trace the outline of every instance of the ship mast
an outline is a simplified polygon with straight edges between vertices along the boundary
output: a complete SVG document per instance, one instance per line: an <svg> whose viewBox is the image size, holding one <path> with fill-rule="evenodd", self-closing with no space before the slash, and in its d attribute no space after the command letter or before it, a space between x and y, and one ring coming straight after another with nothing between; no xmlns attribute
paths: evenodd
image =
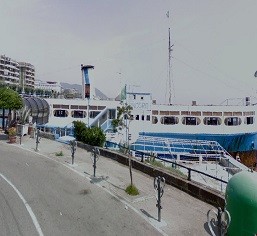
<svg viewBox="0 0 257 236"><path fill-rule="evenodd" d="M169 49L168 47L169 57L168 71L168 75L169 91L169 104L171 104L171 95L172 97L171 90L171 80L170 76L171 72L171 47L170 43L171 45L170 38L170 27L169 29Z"/></svg>
<svg viewBox="0 0 257 236"><path fill-rule="evenodd" d="M175 44L171 45L170 36L170 27L169 29L169 40L168 51L169 55L168 59L169 57L168 70L168 76L169 92L169 103L171 106L172 102L172 90L171 75L171 53L173 49L172 48L174 45ZM167 18L169 18L169 10L166 15L167 15Z"/></svg>

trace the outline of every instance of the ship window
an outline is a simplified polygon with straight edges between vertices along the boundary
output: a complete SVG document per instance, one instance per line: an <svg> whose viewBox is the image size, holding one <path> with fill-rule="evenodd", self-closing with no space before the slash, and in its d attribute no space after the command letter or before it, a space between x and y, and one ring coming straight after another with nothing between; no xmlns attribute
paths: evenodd
<svg viewBox="0 0 257 236"><path fill-rule="evenodd" d="M89 106L89 109L92 110L97 110L97 106Z"/></svg>
<svg viewBox="0 0 257 236"><path fill-rule="evenodd" d="M222 116L222 112L213 112L213 116Z"/></svg>
<svg viewBox="0 0 257 236"><path fill-rule="evenodd" d="M224 112L224 116L232 116L232 112Z"/></svg>
<svg viewBox="0 0 257 236"><path fill-rule="evenodd" d="M204 124L207 125L221 125L221 118L217 117L205 117L203 121Z"/></svg>
<svg viewBox="0 0 257 236"><path fill-rule="evenodd" d="M226 117L224 121L225 125L230 126L237 126L241 124L241 119L238 117Z"/></svg>
<svg viewBox="0 0 257 236"><path fill-rule="evenodd" d="M161 117L161 124L167 125L171 125L178 124L179 120L178 117L172 116L163 116L165 117Z"/></svg>
<svg viewBox="0 0 257 236"><path fill-rule="evenodd" d="M53 104L53 108L61 108L61 105L57 104Z"/></svg>
<svg viewBox="0 0 257 236"><path fill-rule="evenodd" d="M160 115L169 115L169 111L160 111Z"/></svg>
<svg viewBox="0 0 257 236"><path fill-rule="evenodd" d="M146 120L149 121L150 121L150 115L147 115Z"/></svg>
<svg viewBox="0 0 257 236"><path fill-rule="evenodd" d="M178 111L171 111L170 110L169 115L180 115L180 112Z"/></svg>
<svg viewBox="0 0 257 236"><path fill-rule="evenodd" d="M199 125L200 123L200 119L197 117L183 117L182 122L182 124L187 125Z"/></svg>
<svg viewBox="0 0 257 236"><path fill-rule="evenodd" d="M181 115L190 115L190 112L188 111L181 111Z"/></svg>
<svg viewBox="0 0 257 236"><path fill-rule="evenodd" d="M255 112L253 111L247 111L249 112L244 112L243 114L244 116L255 115Z"/></svg>
<svg viewBox="0 0 257 236"><path fill-rule="evenodd" d="M111 119L115 119L116 110L114 109L110 109L108 112L108 118Z"/></svg>
<svg viewBox="0 0 257 236"><path fill-rule="evenodd" d="M156 116L152 116L152 124L157 124L158 122L158 118Z"/></svg>
<svg viewBox="0 0 257 236"><path fill-rule="evenodd" d="M69 105L61 105L61 108L65 109L69 109Z"/></svg>
<svg viewBox="0 0 257 236"><path fill-rule="evenodd" d="M71 112L71 116L74 118L85 118L86 116L86 112L81 110L75 110Z"/></svg>
<svg viewBox="0 0 257 236"><path fill-rule="evenodd" d="M77 108L82 109L87 109L87 106L80 106Z"/></svg>
<svg viewBox="0 0 257 236"><path fill-rule="evenodd" d="M54 116L57 117L67 117L68 115L68 111L64 110L54 110Z"/></svg>
<svg viewBox="0 0 257 236"><path fill-rule="evenodd" d="M70 108L73 109L78 109L80 107L77 105L71 105Z"/></svg>
<svg viewBox="0 0 257 236"><path fill-rule="evenodd" d="M245 122L244 123L248 125L251 124L255 123L254 122L254 117L250 116L252 117L245 117Z"/></svg>
<svg viewBox="0 0 257 236"><path fill-rule="evenodd" d="M201 112L199 111L191 111L191 115L197 116L201 116Z"/></svg>
<svg viewBox="0 0 257 236"><path fill-rule="evenodd" d="M98 111L90 111L90 118L94 118L101 112Z"/></svg>
<svg viewBox="0 0 257 236"><path fill-rule="evenodd" d="M98 108L97 106L98 110L102 110L106 108L105 106L98 106Z"/></svg>

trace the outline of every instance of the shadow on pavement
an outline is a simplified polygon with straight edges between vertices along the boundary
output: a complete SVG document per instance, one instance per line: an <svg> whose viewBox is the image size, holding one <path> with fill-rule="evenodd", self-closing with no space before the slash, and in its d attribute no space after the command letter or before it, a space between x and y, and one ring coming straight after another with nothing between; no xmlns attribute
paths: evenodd
<svg viewBox="0 0 257 236"><path fill-rule="evenodd" d="M125 188L121 188L121 187L114 184L108 181L105 181L114 187L119 189L125 191Z"/></svg>
<svg viewBox="0 0 257 236"><path fill-rule="evenodd" d="M205 224L204 222L204 228L208 234L208 235L212 235L209 228L208 223L207 221ZM219 233L217 232L216 232L215 228L214 231L216 233ZM217 235L218 235L219 234L217 234Z"/></svg>
<svg viewBox="0 0 257 236"><path fill-rule="evenodd" d="M156 218L151 215L146 211L143 209L141 209L139 210L149 218L151 218L155 220L158 220Z"/></svg>
<svg viewBox="0 0 257 236"><path fill-rule="evenodd" d="M94 183L92 184L97 183L98 183L104 180L106 180L110 177L109 176L103 177L105 176L95 177L91 176L90 179L91 179L90 183Z"/></svg>

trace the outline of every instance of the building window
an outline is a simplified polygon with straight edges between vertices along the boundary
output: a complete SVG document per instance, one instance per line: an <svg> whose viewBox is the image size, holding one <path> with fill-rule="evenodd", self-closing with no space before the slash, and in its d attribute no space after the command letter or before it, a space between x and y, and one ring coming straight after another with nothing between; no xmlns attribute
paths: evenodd
<svg viewBox="0 0 257 236"><path fill-rule="evenodd" d="M207 125L212 125L216 126L217 125L221 125L221 118L217 117L205 117L203 121L204 124Z"/></svg>
<svg viewBox="0 0 257 236"><path fill-rule="evenodd" d="M139 120L139 115L136 115L136 120Z"/></svg>
<svg viewBox="0 0 257 236"><path fill-rule="evenodd" d="M241 124L241 119L238 117L226 117L224 121L225 125L230 126L237 126Z"/></svg>
<svg viewBox="0 0 257 236"><path fill-rule="evenodd" d="M144 120L144 115L142 115L141 118L141 120Z"/></svg>
<svg viewBox="0 0 257 236"><path fill-rule="evenodd" d="M150 121L150 115L147 115L146 118L147 121Z"/></svg>

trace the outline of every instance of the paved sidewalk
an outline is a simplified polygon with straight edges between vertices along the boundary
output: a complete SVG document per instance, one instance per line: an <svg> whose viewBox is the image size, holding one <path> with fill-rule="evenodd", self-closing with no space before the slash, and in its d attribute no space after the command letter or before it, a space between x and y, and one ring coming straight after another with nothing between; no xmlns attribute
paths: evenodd
<svg viewBox="0 0 257 236"><path fill-rule="evenodd" d="M100 156L97 165L95 179L93 176L93 164L91 158L91 154L85 150L78 148L75 154L75 162L73 166L71 163L71 151L68 145L42 138L38 146L38 152L35 152L36 144L36 140L26 136L22 138L22 143L20 146L18 137L16 144L10 144L10 147L21 148L28 150L42 156L42 158L47 157L64 165L81 175L88 181L99 186L103 190L109 192L117 201L117 199L124 203L124 208L131 208L157 229L164 235L194 235L198 236L205 235L210 235L206 222L207 218L206 215L208 211L214 207L191 196L169 185L165 185L164 193L162 200L161 222L157 221L158 216L157 211L155 194L153 186L153 178L136 170L133 170L133 181L141 193L137 196L130 196L125 193L125 188L130 183L130 179L128 167L121 164L113 160ZM55 156L59 151L63 151L63 156ZM0 142L8 142L2 138Z"/></svg>

